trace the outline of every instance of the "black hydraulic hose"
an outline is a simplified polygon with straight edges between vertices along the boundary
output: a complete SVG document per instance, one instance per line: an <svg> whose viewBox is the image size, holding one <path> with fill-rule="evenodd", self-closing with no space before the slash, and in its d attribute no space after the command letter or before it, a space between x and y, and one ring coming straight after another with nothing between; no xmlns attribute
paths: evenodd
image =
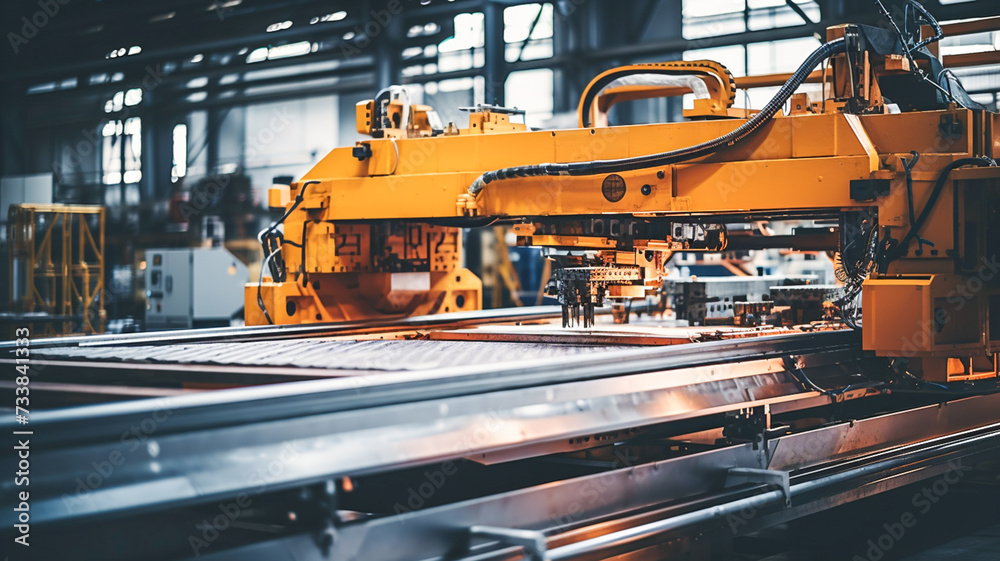
<svg viewBox="0 0 1000 561"><path fill-rule="evenodd" d="M730 133L699 144L666 152L619 159L569 163L552 163L505 168L485 173L475 180L469 189L469 193L475 195L488 184L496 181L518 177L570 175L575 176L615 173L668 165L712 154L722 148L734 145L744 139L770 120L805 80L815 67L832 56L846 50L846 39L840 38L822 45L811 54L759 113Z"/></svg>
<svg viewBox="0 0 1000 561"><path fill-rule="evenodd" d="M917 43L908 51L912 52L915 51L933 42L938 41L944 37L944 33L942 28L938 22L920 3L915 0L909 0L906 8L912 7L923 16L934 32L932 36L928 37Z"/></svg>
<svg viewBox="0 0 1000 561"><path fill-rule="evenodd" d="M914 150L909 153L914 157L908 161L904 159L902 161L906 178L906 182L908 202L908 211L910 224L914 224L916 215L915 210L912 185L912 171L919 160L920 154Z"/></svg>
<svg viewBox="0 0 1000 561"><path fill-rule="evenodd" d="M265 260L262 264L261 279L258 283L257 290L257 303L269 325L274 325L262 298L261 287L263 275L263 268L268 265L268 261L285 242L295 246L294 242L284 241L277 229L304 200L306 190L310 185L321 183L317 180L311 180L305 182L301 187L292 204L278 220L263 230L258 235L258 239L264 249ZM302 257L303 275L305 260L305 224L303 230ZM271 267L272 278L278 280L278 269ZM272 249L271 241L275 242L276 246Z"/></svg>
<svg viewBox="0 0 1000 561"><path fill-rule="evenodd" d="M909 243L915 238L919 236L920 231L928 218L943 190L951 171L962 166L971 165L981 167L995 166L996 162L991 159L983 157L974 157L970 158L961 158L950 163L943 168L928 199L916 221L910 225L910 229L896 248L895 254L887 260L890 261L905 255L908 250Z"/></svg>

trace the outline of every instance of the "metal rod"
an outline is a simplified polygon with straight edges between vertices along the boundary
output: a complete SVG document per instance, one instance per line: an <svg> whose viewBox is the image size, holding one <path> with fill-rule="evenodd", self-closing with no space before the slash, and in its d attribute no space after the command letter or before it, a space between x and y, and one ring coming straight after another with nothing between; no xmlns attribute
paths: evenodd
<svg viewBox="0 0 1000 561"><path fill-rule="evenodd" d="M642 525L567 545L550 550L544 558L548 561L555 561L571 559L584 554L628 544L664 533L717 520L750 508L758 509L782 502L785 498L782 490L775 490L720 505L694 511L678 516ZM912 463L959 452L979 444L984 445L990 441L1000 439L1000 430L995 430L983 434L979 434L912 452L801 483L793 484L790 489L793 498L831 486L896 468Z"/></svg>
<svg viewBox="0 0 1000 561"><path fill-rule="evenodd" d="M470 323L509 322L535 320L559 317L559 308L554 306L534 306L522 308L490 310L362 321L310 324L208 328L132 334L113 334L96 336L41 339L32 342L32 348L121 345L147 345L218 341L265 340L307 336L318 337L363 332L398 330L432 327L457 326ZM0 341L0 351L14 349L14 341Z"/></svg>

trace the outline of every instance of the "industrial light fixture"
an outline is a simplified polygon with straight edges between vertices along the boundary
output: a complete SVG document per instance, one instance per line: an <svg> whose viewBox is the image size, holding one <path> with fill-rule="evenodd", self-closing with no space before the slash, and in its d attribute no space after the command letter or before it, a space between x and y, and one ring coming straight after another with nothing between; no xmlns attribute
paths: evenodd
<svg viewBox="0 0 1000 561"><path fill-rule="evenodd" d="M290 28L292 26L292 22L289 20L284 20L286 21L273 23L266 27L266 31L268 33L280 31Z"/></svg>
<svg viewBox="0 0 1000 561"><path fill-rule="evenodd" d="M326 14L322 16L314 17L310 19L310 25L326 22L334 22L344 20L348 15L346 11L341 10L336 12Z"/></svg>

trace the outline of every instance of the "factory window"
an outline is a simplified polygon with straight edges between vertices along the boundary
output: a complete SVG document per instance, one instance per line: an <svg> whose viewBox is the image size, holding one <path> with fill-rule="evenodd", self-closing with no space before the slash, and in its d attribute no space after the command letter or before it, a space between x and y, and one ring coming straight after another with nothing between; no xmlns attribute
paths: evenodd
<svg viewBox="0 0 1000 561"><path fill-rule="evenodd" d="M127 90L124 94L124 106L133 106L137 105L142 102L143 94L143 90L140 88L134 88Z"/></svg>
<svg viewBox="0 0 1000 561"><path fill-rule="evenodd" d="M806 23L802 17L783 0L748 0L748 18L747 23L749 31L794 26ZM820 6L812 0L797 0L795 4L813 23L821 20Z"/></svg>
<svg viewBox="0 0 1000 561"><path fill-rule="evenodd" d="M801 25L806 23L802 16L784 0L721 0L709 2L702 0L682 0L682 36L687 39L695 39L734 34L743 32ZM800 10L814 23L821 20L820 6L813 0L794 0L795 7Z"/></svg>
<svg viewBox="0 0 1000 561"><path fill-rule="evenodd" d="M171 181L176 182L181 178L185 176L187 172L187 165L188 133L186 124L178 124L173 128L172 141L172 158Z"/></svg>
<svg viewBox="0 0 1000 561"><path fill-rule="evenodd" d="M682 0L682 34L685 39L693 39L738 33L746 31L746 24L744 15L745 5L744 0L721 0L710 2L702 0Z"/></svg>
<svg viewBox="0 0 1000 561"><path fill-rule="evenodd" d="M285 21L273 23L266 27L266 32L270 33L284 30L288 29L292 26L292 22L289 20L285 20Z"/></svg>
<svg viewBox="0 0 1000 561"><path fill-rule="evenodd" d="M484 14L478 13L465 13L456 15L454 19L454 36L444 40L438 46L438 66L437 71L442 72L460 71L482 66L484 61L482 49L484 45ZM423 69L412 69L411 74L422 74Z"/></svg>
<svg viewBox="0 0 1000 561"><path fill-rule="evenodd" d="M992 108L996 107L992 94L1000 88L1000 80L994 66L975 66L977 67L957 68L948 71L961 80L966 89L972 94L974 100ZM995 31L970 34L943 38L940 42L940 53L945 56L975 53L994 52L1000 50L1000 33Z"/></svg>
<svg viewBox="0 0 1000 561"><path fill-rule="evenodd" d="M305 55L318 50L318 44L311 43L310 41L302 41L273 47L263 47L257 48L250 52L246 59L246 63L251 63L260 62L266 60L274 60Z"/></svg>
<svg viewBox="0 0 1000 561"><path fill-rule="evenodd" d="M800 65L806 53L811 52L821 44L816 38L808 37L778 41L748 44L747 49L748 75L755 75L792 72ZM749 100L749 107L760 108L778 93L779 87L767 87L748 90L742 97L744 101ZM797 89L802 92L820 92L822 87L818 84L804 84Z"/></svg>
<svg viewBox="0 0 1000 561"><path fill-rule="evenodd" d="M309 23L312 25L319 23L340 21L346 18L348 14L346 11L341 10L336 12L329 13L324 15L311 18Z"/></svg>
<svg viewBox="0 0 1000 561"><path fill-rule="evenodd" d="M505 105L522 109L526 111L525 119L529 126L540 126L540 122L551 118L553 114L553 80L554 75L552 69L536 69L514 72L509 75L505 84Z"/></svg>
<svg viewBox="0 0 1000 561"><path fill-rule="evenodd" d="M122 110L124 102L124 91L119 91L114 94L111 99L108 100L105 105L105 112L108 113L117 112Z"/></svg>
<svg viewBox="0 0 1000 561"><path fill-rule="evenodd" d="M141 170L141 119L137 117L133 117L126 120L124 124L124 152L123 161L124 167L123 181L127 184L138 183L141 179L142 175Z"/></svg>
<svg viewBox="0 0 1000 561"><path fill-rule="evenodd" d="M122 125L121 121L113 120L106 123L102 128L103 144L103 156L102 161L103 179L104 183L109 185L121 183L121 147Z"/></svg>
<svg viewBox="0 0 1000 561"><path fill-rule="evenodd" d="M691 50L683 54L683 60L714 60L726 66L734 76L757 75L787 72L792 72L800 65L806 53L811 52L821 44L818 40L811 37L778 41L755 43L746 46L738 45ZM740 108L760 108L777 93L778 87L772 88L757 88L738 92L733 106ZM693 107L693 96L687 93L684 97L684 108ZM801 91L820 90L819 85L808 84L801 86Z"/></svg>
<svg viewBox="0 0 1000 561"><path fill-rule="evenodd" d="M551 4L528 4L506 8L504 12L504 40L506 44L505 55L507 62L514 62L520 60L534 60L551 57L553 53L552 39L553 35L553 9Z"/></svg>
<svg viewBox="0 0 1000 561"><path fill-rule="evenodd" d="M102 164L103 182L107 185L113 185L123 183L129 184L138 183L141 179L141 120L138 116L124 120L112 120L105 123L101 131L103 139L102 152Z"/></svg>
<svg viewBox="0 0 1000 561"><path fill-rule="evenodd" d="M31 95L67 89L76 88L78 81L78 79L74 77L60 81L50 82L29 87L26 91L27 95Z"/></svg>
<svg viewBox="0 0 1000 561"><path fill-rule="evenodd" d="M1000 49L1000 32L984 32L943 38L940 42L940 51L942 55L952 55L995 51Z"/></svg>
<svg viewBox="0 0 1000 561"><path fill-rule="evenodd" d="M411 26L407 32L407 37L411 38L434 35L440 31L440 26L435 22L431 22L421 25L420 24Z"/></svg>
<svg viewBox="0 0 1000 561"><path fill-rule="evenodd" d="M813 37L801 38L770 42L754 43L747 46L748 75L755 75L788 72L793 72L800 66L807 54L811 52L820 46L820 41Z"/></svg>
<svg viewBox="0 0 1000 561"><path fill-rule="evenodd" d="M140 46L134 45L127 49L123 47L121 48L115 49L105 54L105 58L109 59L140 54L142 50Z"/></svg>
<svg viewBox="0 0 1000 561"><path fill-rule="evenodd" d="M454 36L444 40L439 44L439 52L452 52L484 47L484 17L482 13L476 13L465 13L456 15L454 19Z"/></svg>
<svg viewBox="0 0 1000 561"><path fill-rule="evenodd" d="M723 64L735 76L742 76L746 74L746 52L744 47L740 45L690 50L683 53L683 60L712 60Z"/></svg>
<svg viewBox="0 0 1000 561"><path fill-rule="evenodd" d="M422 98L422 102L435 108L443 123L454 122L464 126L468 121L468 113L462 112L458 108L472 105L484 100L483 76L454 78L437 81L430 81L422 85L415 84L406 86L414 100Z"/></svg>
<svg viewBox="0 0 1000 561"><path fill-rule="evenodd" d="M266 47L260 47L253 50L247 57L246 62L249 63L253 63L262 61L267 60L268 48Z"/></svg>

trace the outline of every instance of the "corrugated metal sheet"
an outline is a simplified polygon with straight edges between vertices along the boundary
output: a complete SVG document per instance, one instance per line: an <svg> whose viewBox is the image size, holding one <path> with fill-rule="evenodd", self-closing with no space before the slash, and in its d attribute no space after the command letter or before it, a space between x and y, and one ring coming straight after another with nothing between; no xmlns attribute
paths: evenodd
<svg viewBox="0 0 1000 561"><path fill-rule="evenodd" d="M104 361L146 363L323 368L354 370L421 370L441 367L496 363L569 356L612 350L622 350L621 346L587 345L554 345L550 344L464 341L401 340L340 341L306 339L295 341L276 341L182 344L151 346L73 347L42 349L33 354L33 358L82 361Z"/></svg>

